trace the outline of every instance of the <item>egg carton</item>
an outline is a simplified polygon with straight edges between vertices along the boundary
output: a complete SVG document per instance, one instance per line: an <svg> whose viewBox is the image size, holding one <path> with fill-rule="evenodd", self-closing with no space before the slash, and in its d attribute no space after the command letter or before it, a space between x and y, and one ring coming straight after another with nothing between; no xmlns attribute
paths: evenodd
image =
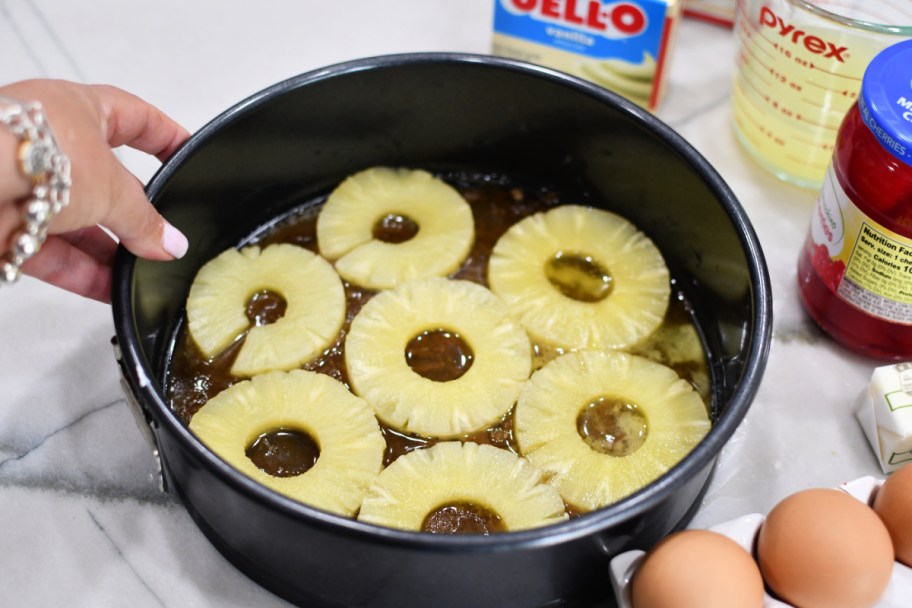
<svg viewBox="0 0 912 608"><path fill-rule="evenodd" d="M609 568L611 583L619 608L632 608L630 585L635 572L644 559L645 551L631 550L618 555L611 560ZM896 561L890 582L883 595L873 608L909 608L912 597L912 569ZM720 533L732 539L752 554L758 532L765 519L765 515L753 513L710 527L709 530ZM870 506L882 480L867 476L841 484L838 488ZM792 604L781 601L765 593L763 608L794 608Z"/></svg>

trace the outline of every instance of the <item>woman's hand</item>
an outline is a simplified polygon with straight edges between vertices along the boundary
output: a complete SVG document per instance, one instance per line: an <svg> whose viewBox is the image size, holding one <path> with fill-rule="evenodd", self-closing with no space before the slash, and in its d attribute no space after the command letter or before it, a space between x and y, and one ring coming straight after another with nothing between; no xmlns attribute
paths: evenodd
<svg viewBox="0 0 912 608"><path fill-rule="evenodd" d="M155 156L164 162L190 134L159 110L135 96L115 87L99 85L83 85L65 81L31 80L0 87L0 94L23 101L39 101L43 105L48 122L62 151L70 159L72 184L69 203L50 224L48 237L38 253L24 263L22 272L78 294L110 303L111 267L117 243L104 229L115 235L126 248L138 256L154 260L167 260L181 257L187 249L186 238L158 214L145 195L142 184L117 159L111 148L125 145ZM10 249L12 235L22 226L21 199L28 195L31 187L27 179L18 172L17 138L0 126L0 254Z"/></svg>

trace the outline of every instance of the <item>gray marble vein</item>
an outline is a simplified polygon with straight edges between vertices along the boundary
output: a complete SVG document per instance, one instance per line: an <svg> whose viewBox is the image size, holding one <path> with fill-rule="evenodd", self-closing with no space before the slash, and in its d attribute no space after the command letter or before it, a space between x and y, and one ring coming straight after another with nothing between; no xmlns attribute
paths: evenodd
<svg viewBox="0 0 912 608"><path fill-rule="evenodd" d="M173 496L159 494L151 480L152 456L123 399L109 340L113 333L110 308L59 292L27 278L14 288L0 292L0 548L0 604L29 607L165 606L277 608L288 605L252 582L217 554ZM244 0L155 1L121 0L0 0L0 83L38 76L110 83L150 99L194 132L227 107L263 88L291 76L344 60L387 53L438 50L488 53L494 0L355 1L278 0L254 5ZM785 185L764 172L742 151L730 128L729 93L736 45L731 30L685 19L678 30L665 102L657 113L706 157L730 186L753 223L768 261L774 296L774 339L767 371L749 415L724 450L710 488L692 525L703 528L747 513L764 512L788 493L809 486L830 486L880 471L850 411L854 400L868 380L875 364L838 348L806 318L795 289L795 260L806 231L816 193ZM118 150L119 158L144 182L159 163L134 152Z"/></svg>

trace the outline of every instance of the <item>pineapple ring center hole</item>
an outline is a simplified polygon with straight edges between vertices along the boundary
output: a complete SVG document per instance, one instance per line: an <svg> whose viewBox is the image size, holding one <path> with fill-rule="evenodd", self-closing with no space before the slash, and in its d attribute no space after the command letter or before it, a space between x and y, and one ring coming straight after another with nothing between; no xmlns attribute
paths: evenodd
<svg viewBox="0 0 912 608"><path fill-rule="evenodd" d="M488 535L494 533L507 532L506 527L500 516L495 512L485 507L469 502L454 502L439 506L428 514L422 524L421 531L436 534L477 534Z"/></svg>
<svg viewBox="0 0 912 608"><path fill-rule="evenodd" d="M549 282L564 295L575 300L585 302L598 302L608 297L612 290L614 282L610 272L592 257L582 254L570 253L559 251L545 263L545 275Z"/></svg>
<svg viewBox="0 0 912 608"><path fill-rule="evenodd" d="M247 303L245 313L252 326L262 326L274 323L280 319L285 315L287 308L287 302L281 294L271 290L263 289L253 294Z"/></svg>
<svg viewBox="0 0 912 608"><path fill-rule="evenodd" d="M474 354L471 348L457 332L441 328L422 332L410 340L407 345L405 351L406 362L411 369L418 374L433 381L444 382L455 380L463 376L472 366L474 359Z"/></svg>
<svg viewBox="0 0 912 608"><path fill-rule="evenodd" d="M246 449L246 456L260 469L273 477L293 477L306 473L315 465L319 457L320 451L319 445L311 435L303 431L284 428L265 432L256 438Z"/></svg>
<svg viewBox="0 0 912 608"><path fill-rule="evenodd" d="M602 396L587 404L579 413L577 419L577 430L584 442L597 452L608 455L620 457L632 454L645 443L648 433L648 425L646 417L637 405L618 398Z"/></svg>
<svg viewBox="0 0 912 608"><path fill-rule="evenodd" d="M389 213L376 221L372 229L372 235L374 239L387 243L398 244L409 240L416 236L420 228L417 222L405 215L394 213Z"/></svg>

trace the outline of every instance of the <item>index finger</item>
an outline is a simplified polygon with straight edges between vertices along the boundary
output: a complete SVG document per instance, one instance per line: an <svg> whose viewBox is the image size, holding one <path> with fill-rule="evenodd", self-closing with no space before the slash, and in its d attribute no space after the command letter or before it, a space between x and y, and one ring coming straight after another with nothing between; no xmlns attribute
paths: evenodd
<svg viewBox="0 0 912 608"><path fill-rule="evenodd" d="M108 144L113 148L123 145L151 154L163 162L189 137L189 132L159 109L140 98L119 88L107 85L91 85L102 104Z"/></svg>

